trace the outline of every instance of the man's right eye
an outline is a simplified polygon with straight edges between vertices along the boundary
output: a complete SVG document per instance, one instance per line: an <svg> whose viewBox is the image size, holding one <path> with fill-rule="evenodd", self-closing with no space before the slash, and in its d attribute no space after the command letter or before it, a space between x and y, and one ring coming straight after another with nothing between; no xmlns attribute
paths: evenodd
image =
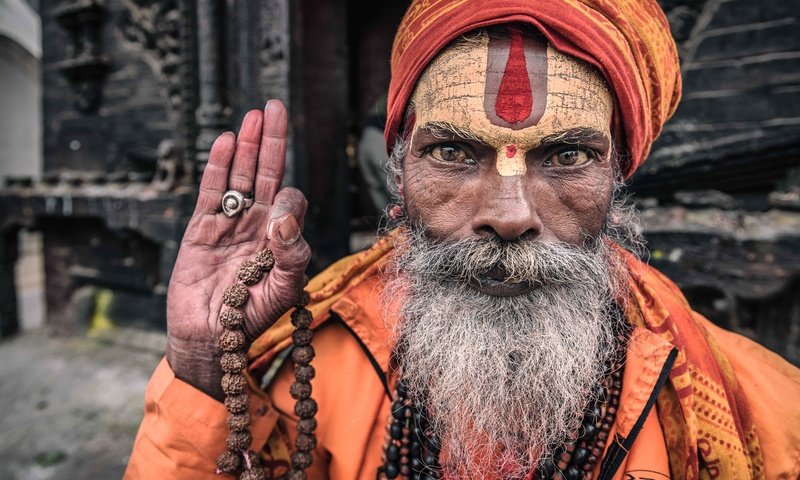
<svg viewBox="0 0 800 480"><path fill-rule="evenodd" d="M443 144L435 146L431 149L430 154L434 159L446 162L457 163L474 164L475 162L462 148L457 145L451 144Z"/></svg>

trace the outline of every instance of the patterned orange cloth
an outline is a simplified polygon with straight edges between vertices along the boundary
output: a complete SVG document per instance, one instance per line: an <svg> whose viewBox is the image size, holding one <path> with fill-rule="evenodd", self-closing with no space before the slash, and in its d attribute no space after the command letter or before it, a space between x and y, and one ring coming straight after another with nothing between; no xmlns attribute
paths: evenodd
<svg viewBox="0 0 800 480"><path fill-rule="evenodd" d="M630 272L631 301L626 315L630 323L642 325L678 348L678 355L670 374L670 380L657 400L659 416L664 431L673 478L700 479L700 452L710 478L765 478L764 462L749 403L737 383L734 371L727 357L721 352L714 339L697 319L678 287L659 272L642 263L629 253L620 248Z"/></svg>
<svg viewBox="0 0 800 480"><path fill-rule="evenodd" d="M460 35L479 28L512 22L534 25L542 32L554 48L593 64L603 73L615 97L616 107L612 129L627 161L624 172L627 178L643 163L664 124L676 109L681 93L680 67L676 47L665 16L655 0L491 0L414 0L403 19L394 41L391 62L392 73L389 91L385 134L387 149L392 149L399 131L407 104L417 81L425 68L445 46Z"/></svg>

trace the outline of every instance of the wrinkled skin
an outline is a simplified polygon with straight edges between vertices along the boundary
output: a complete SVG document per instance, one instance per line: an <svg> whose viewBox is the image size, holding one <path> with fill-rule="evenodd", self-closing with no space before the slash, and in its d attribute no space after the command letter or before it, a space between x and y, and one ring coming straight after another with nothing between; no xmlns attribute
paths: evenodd
<svg viewBox="0 0 800 480"><path fill-rule="evenodd" d="M486 109L494 107L493 97L487 100L493 48L486 38L446 49L431 63L418 82L412 100L415 111L410 150L404 162L403 174L397 181L411 219L425 227L431 236L438 239L457 240L475 236L496 235L505 240L524 239L549 242L560 241L580 246L587 237L595 237L602 230L612 197L613 173L610 127L613 104L611 95L598 71L579 60L542 45L537 48L547 51L538 70L547 72L541 83L546 85L546 107L540 119L531 125L515 128L500 125ZM529 70L537 66L532 62L528 63Z"/></svg>
<svg viewBox="0 0 800 480"><path fill-rule="evenodd" d="M304 271L310 259L310 248L300 233L308 203L302 193L294 188L280 188L285 170L287 120L285 107L278 101L269 101L264 111L251 111L243 119L238 138L230 132L221 134L213 145L202 179L196 208L184 235L169 287L167 307L168 334L167 359L176 376L218 399L223 399L220 383L222 374L218 361L221 353L217 344L222 329L218 322L224 289L236 281L236 273L240 265L268 245L274 253L275 267L267 277L258 284L248 288L251 297L245 308L247 338L252 341L295 303L302 288ZM243 192L254 192L255 204L231 219L220 213L222 194L230 188Z"/></svg>

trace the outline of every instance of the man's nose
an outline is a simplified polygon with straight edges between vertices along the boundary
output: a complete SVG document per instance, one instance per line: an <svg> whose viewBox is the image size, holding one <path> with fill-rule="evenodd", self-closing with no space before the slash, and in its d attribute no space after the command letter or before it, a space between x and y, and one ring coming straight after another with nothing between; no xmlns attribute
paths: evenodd
<svg viewBox="0 0 800 480"><path fill-rule="evenodd" d="M498 176L496 185L486 190L473 222L473 231L480 236L495 234L504 240L531 239L538 237L542 233L543 227L542 223L537 213L534 200L527 195L524 187L525 175L515 175L506 177Z"/></svg>

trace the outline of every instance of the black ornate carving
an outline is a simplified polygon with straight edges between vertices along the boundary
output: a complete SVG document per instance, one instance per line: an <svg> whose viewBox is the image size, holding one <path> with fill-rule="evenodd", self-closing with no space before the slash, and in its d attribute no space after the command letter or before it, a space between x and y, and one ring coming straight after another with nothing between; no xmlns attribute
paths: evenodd
<svg viewBox="0 0 800 480"><path fill-rule="evenodd" d="M78 108L83 111L94 111L99 105L102 89L102 84L109 67L107 59L102 55L100 37L102 25L105 15L105 8L100 0L76 0L64 2L53 12L57 21L68 33L70 42L66 50L67 58L55 66L67 79L77 95L76 103Z"/></svg>
<svg viewBox="0 0 800 480"><path fill-rule="evenodd" d="M181 60L181 19L176 0L149 1L145 0L123 0L124 13L121 17L119 28L125 43L144 53L144 58L156 74L165 89L165 94L173 120L177 121L182 101L180 68Z"/></svg>
<svg viewBox="0 0 800 480"><path fill-rule="evenodd" d="M199 100L196 112L196 120L198 129L195 143L197 168L202 169L207 161L210 148L214 140L228 124L230 110L225 93L225 74L226 64L223 52L225 44L223 21L225 10L221 0L197 0L198 74L198 86Z"/></svg>
<svg viewBox="0 0 800 480"><path fill-rule="evenodd" d="M181 114L181 122L183 129L183 158L192 179L198 172L192 167L195 160L195 138L197 134L197 124L195 114L198 103L197 43L196 3L192 0L177 0L178 4L180 23L180 52L181 62L179 70L182 103Z"/></svg>
<svg viewBox="0 0 800 480"><path fill-rule="evenodd" d="M263 3L260 47L260 76L261 90L266 98L277 98L287 103L289 99L289 68L290 56L289 2L285 0L265 0Z"/></svg>

